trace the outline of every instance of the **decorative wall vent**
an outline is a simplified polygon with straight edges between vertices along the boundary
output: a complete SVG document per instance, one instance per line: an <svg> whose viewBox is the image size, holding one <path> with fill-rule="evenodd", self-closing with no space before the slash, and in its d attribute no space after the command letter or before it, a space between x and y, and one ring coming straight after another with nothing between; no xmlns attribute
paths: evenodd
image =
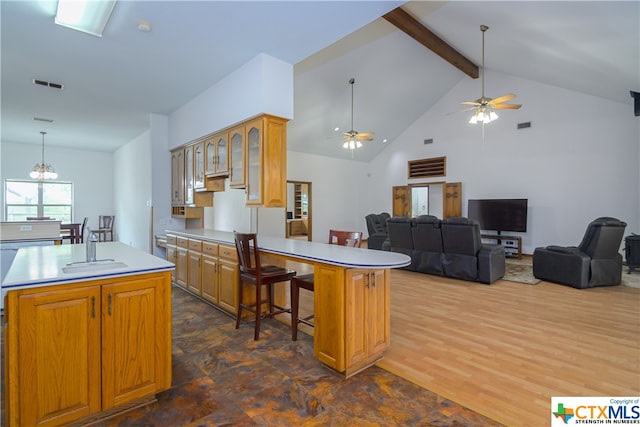
<svg viewBox="0 0 640 427"><path fill-rule="evenodd" d="M438 157L408 161L408 178L411 179L423 178L440 177L446 176L446 156Z"/></svg>

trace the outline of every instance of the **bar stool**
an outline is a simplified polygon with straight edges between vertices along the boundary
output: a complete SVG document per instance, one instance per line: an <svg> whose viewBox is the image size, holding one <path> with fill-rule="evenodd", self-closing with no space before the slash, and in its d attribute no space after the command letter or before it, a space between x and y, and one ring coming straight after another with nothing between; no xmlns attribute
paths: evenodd
<svg viewBox="0 0 640 427"><path fill-rule="evenodd" d="M255 325L254 340L259 340L260 322L262 318L271 318L278 314L291 312L289 309L274 304L273 284L290 281L296 275L296 271L272 265L261 265L256 233L238 233L234 231L234 238L238 256L240 273L239 302L236 320L236 329L239 328L243 310L247 310L255 314ZM243 302L243 283L248 283L255 286L255 305L248 305ZM267 286L267 299L263 301L262 294L262 286ZM268 302L268 311L262 314L262 306Z"/></svg>
<svg viewBox="0 0 640 427"><path fill-rule="evenodd" d="M295 276L291 281L291 314L292 340L297 342L298 323L302 323L307 325L313 327L312 321L314 314L300 318L299 315L299 291L301 288L314 292L314 274L307 274L305 275ZM363 233L361 232L330 230L329 235L329 244L333 244L360 248L362 240Z"/></svg>

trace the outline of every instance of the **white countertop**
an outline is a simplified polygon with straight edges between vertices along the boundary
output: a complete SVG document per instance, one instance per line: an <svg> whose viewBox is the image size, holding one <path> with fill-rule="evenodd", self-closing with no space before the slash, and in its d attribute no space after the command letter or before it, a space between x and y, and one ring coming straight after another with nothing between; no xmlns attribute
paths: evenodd
<svg viewBox="0 0 640 427"><path fill-rule="evenodd" d="M174 264L120 242L99 242L96 247L96 260L111 259L124 263L124 266L102 270L66 273L62 270L67 264L85 261L86 257L85 244L38 246L20 248L14 259L12 264L2 283L2 292L26 288L116 277L163 271L169 271L175 269Z"/></svg>
<svg viewBox="0 0 640 427"><path fill-rule="evenodd" d="M350 268L397 268L409 265L411 261L410 256L394 252L348 247L323 243L258 235L257 239L260 250L269 253L291 256L311 262L318 262ZM235 247L233 232L226 232L207 229L187 229L185 230L166 230L167 233L185 237L229 244Z"/></svg>

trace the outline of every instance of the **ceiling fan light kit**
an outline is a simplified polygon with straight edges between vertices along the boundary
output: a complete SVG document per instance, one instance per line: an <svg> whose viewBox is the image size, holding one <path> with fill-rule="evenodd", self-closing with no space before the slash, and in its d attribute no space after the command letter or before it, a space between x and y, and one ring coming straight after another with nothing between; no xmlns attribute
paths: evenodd
<svg viewBox="0 0 640 427"><path fill-rule="evenodd" d="M373 137L374 133L372 132L358 132L354 130L353 120L354 114L354 91L353 87L356 79L352 78L348 81L351 86L351 130L344 133L345 137L345 141L342 146L346 149L354 150L363 146L361 141L373 141L372 135Z"/></svg>
<svg viewBox="0 0 640 427"><path fill-rule="evenodd" d="M462 111L476 110L475 111L469 121L470 124L476 124L478 123L487 124L499 118L494 109L518 109L522 106L518 104L503 104L517 96L512 93L495 98L491 98L485 97L485 84L484 80L485 72L485 49L484 36L489 27L481 24L480 29L482 33L482 56L481 79L482 89L481 97L474 101L465 101L461 103L473 106Z"/></svg>

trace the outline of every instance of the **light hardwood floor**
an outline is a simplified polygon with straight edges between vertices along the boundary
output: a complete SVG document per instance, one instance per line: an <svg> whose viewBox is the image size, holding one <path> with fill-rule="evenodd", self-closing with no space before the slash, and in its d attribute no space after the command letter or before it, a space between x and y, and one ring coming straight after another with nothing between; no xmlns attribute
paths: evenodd
<svg viewBox="0 0 640 427"><path fill-rule="evenodd" d="M640 289L621 286L580 290L546 282L529 285L500 280L490 286L400 270L391 270L391 344L379 366L508 426L546 426L551 422L551 396L640 396Z"/></svg>

